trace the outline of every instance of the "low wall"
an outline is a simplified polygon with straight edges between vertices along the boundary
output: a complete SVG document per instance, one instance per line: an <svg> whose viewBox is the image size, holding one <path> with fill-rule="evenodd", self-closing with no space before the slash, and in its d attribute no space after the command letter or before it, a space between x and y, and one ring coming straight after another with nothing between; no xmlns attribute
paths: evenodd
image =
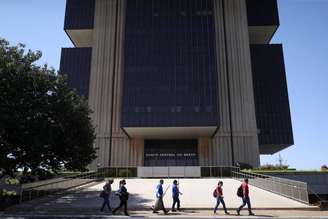
<svg viewBox="0 0 328 219"><path fill-rule="evenodd" d="M172 166L168 167L138 167L137 172L138 177L145 178L169 177L181 177L185 178L186 177L190 177L194 178L201 177L201 167L199 166Z"/></svg>
<svg viewBox="0 0 328 219"><path fill-rule="evenodd" d="M327 195L328 193L328 172L282 172L263 172L263 174L279 177L294 180L305 182L309 185L308 186L309 194Z"/></svg>

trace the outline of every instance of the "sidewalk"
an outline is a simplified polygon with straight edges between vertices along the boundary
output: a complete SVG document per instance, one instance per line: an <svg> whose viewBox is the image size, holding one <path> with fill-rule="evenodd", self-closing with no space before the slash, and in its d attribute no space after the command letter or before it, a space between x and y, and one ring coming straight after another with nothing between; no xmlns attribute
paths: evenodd
<svg viewBox="0 0 328 219"><path fill-rule="evenodd" d="M186 211L174 213L170 212L169 215L158 214L154 214L150 211L129 211L131 217L146 218L162 218L160 219L169 218L205 218L241 218L245 219L252 218L312 218L328 218L328 211L319 211L297 210L258 210L254 211L256 215L254 216L248 216L246 211L241 212L241 216L236 216L234 211L230 211L231 215L228 216L224 215L222 211L218 212L215 216L212 211L204 210L186 210ZM67 218L71 219L78 218L128 218L118 213L118 215L113 216L108 213L102 213L98 212L90 212L87 214L82 214L79 212L71 212L71 214L45 214L35 215L31 213L27 214L19 215L6 215L5 217L0 214L0 218L20 218L24 219L33 218Z"/></svg>

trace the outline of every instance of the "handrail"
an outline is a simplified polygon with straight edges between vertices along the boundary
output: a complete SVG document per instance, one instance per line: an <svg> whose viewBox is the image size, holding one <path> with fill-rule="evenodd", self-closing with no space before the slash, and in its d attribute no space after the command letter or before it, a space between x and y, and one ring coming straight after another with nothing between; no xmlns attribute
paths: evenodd
<svg viewBox="0 0 328 219"><path fill-rule="evenodd" d="M307 183L299 181L270 176L268 175L254 173L242 171L237 172L233 171L233 177L239 180L242 178L248 178L250 184L262 189L281 195L303 203L309 204L308 189Z"/></svg>
<svg viewBox="0 0 328 219"><path fill-rule="evenodd" d="M73 175L66 176L60 177L53 179L54 180L59 180L57 181L52 181L52 179L37 181L38 182L26 183L21 185L23 189L32 189L36 188L53 184L55 184L67 181L78 178L83 179L85 179L85 176L97 174L98 175L100 175L96 172L89 172L87 173L81 173ZM32 184L40 184L38 185L32 186L34 185Z"/></svg>
<svg viewBox="0 0 328 219"><path fill-rule="evenodd" d="M242 170L240 172L244 173L248 173L253 175L256 176L261 176L266 178L270 178L274 179L275 178L280 180L289 181L293 183L300 183L307 184L304 182L300 181L291 179L283 178L275 176L274 176L263 174L250 172Z"/></svg>

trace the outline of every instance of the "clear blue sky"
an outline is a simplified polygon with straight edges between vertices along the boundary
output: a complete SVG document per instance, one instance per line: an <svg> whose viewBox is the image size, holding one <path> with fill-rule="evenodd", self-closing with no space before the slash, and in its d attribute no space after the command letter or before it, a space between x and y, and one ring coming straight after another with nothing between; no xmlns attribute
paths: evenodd
<svg viewBox="0 0 328 219"><path fill-rule="evenodd" d="M328 79L328 0L279 0L280 21L281 25L273 40L273 43L283 43L293 126L295 145L280 152L282 156L290 166L300 169L318 169L323 164L328 164L328 114L328 91L327 87ZM20 42L26 44L27 48L43 51L43 56L39 64L47 63L57 69L59 67L61 47L68 47L72 45L63 30L65 4L65 0L0 0L0 37L6 38L13 44ZM278 163L278 154L270 156L261 156L261 163Z"/></svg>

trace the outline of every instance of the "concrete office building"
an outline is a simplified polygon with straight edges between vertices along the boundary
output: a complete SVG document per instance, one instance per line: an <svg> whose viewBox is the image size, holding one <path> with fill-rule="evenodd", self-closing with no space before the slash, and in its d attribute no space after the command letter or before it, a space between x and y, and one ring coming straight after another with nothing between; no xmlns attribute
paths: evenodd
<svg viewBox="0 0 328 219"><path fill-rule="evenodd" d="M98 157L92 167L163 166L207 166L230 165L240 162L258 166L260 154L273 154L293 144L293 138L283 56L282 45L270 44L271 39L279 25L277 0L76 0L67 0L64 29L75 47L62 49L60 73L68 75L68 83L87 98L93 112L92 117L97 135L95 145Z"/></svg>

